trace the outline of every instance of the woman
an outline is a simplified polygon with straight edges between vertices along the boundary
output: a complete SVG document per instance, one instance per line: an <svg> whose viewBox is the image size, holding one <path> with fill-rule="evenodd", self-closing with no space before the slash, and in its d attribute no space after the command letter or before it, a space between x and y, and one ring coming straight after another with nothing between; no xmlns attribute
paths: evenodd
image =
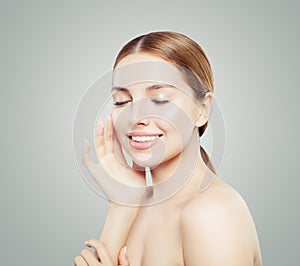
<svg viewBox="0 0 300 266"><path fill-rule="evenodd" d="M162 65L167 64L179 70L179 75L171 74L172 86L166 82L162 84L150 79L143 82L132 83L125 87L115 86L112 91L114 104L112 114L108 119L105 133L103 122L99 121L94 147L101 165L114 177L121 182L134 186L143 186L145 182L145 174L141 169L150 165L153 185L158 184L178 170L181 160L190 159L185 162L196 160L195 168L180 190L158 204L136 207L122 205L111 202L100 240L93 239L86 242L87 246L95 249L94 253L85 248L75 259L76 266L96 265L170 265L239 266L262 265L260 250L256 230L250 213L242 197L231 187L219 178L199 140L205 130L211 112L214 86L211 66L204 52L199 45L189 38L181 34L172 32L154 32L135 38L122 48L117 57L114 66L115 71L143 62L154 62ZM83 162L95 179L99 180L97 176L97 165L91 162L88 155L90 144L86 140L83 153ZM118 158L121 145L128 152L133 161L133 168L126 167ZM160 110L160 115L148 115L145 99L153 104L148 110ZM149 200L161 192L155 186L152 193L145 195ZM206 187L200 191L199 187L208 176L210 181ZM163 145L163 157L157 161L159 150L154 149ZM156 72L164 75L169 70L162 66ZM183 109L187 119L178 119ZM138 73L140 68L138 66L133 73ZM182 76L182 80L178 81L178 75ZM124 77L129 75L121 71ZM177 87L184 87L183 91ZM134 105L140 101L141 105ZM181 172L176 177L182 176Z"/></svg>

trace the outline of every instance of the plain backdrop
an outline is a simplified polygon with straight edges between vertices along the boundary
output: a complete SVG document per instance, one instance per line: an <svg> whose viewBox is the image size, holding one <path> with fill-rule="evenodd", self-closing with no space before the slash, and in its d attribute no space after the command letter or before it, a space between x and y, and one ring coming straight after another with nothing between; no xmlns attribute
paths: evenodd
<svg viewBox="0 0 300 266"><path fill-rule="evenodd" d="M141 34L159 30L177 31L187 35L199 43L205 50L213 67L215 78L215 94L221 106L226 126L226 151L220 174L224 180L237 189L247 202L257 227L263 257L264 265L277 266L286 265L293 266L298 265L300 216L299 209L299 97L299 1L156 1L137 1L63 0L57 1L35 0L21 1L0 1L0 49L1 122L0 245L0 265L73 265L73 259L84 246L84 240L100 236L108 203L88 187L79 173L74 159L72 141L72 125L77 106L85 90L100 76L111 70L116 54L127 41Z"/></svg>

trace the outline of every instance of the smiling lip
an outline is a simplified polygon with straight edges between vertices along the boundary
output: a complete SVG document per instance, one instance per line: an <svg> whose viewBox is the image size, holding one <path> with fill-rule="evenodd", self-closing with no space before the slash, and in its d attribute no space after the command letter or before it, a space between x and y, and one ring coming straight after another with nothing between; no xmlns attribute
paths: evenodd
<svg viewBox="0 0 300 266"><path fill-rule="evenodd" d="M131 146L136 149L140 150L144 150L149 148L155 143L158 138L162 136L162 134L151 133L145 132L130 132L128 135L129 141Z"/></svg>

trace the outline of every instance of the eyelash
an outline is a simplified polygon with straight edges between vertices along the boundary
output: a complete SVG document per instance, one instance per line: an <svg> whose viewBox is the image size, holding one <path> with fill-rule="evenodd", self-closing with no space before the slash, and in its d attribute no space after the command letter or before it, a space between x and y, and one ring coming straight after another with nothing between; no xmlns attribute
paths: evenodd
<svg viewBox="0 0 300 266"><path fill-rule="evenodd" d="M161 104L159 105L169 103L169 100L157 100L153 99L152 101L156 104Z"/></svg>
<svg viewBox="0 0 300 266"><path fill-rule="evenodd" d="M160 105L164 104L169 103L169 100L160 100L152 99L152 103L153 102L156 104ZM117 106L121 106L127 103L131 102L131 100L127 100L127 101L118 102L114 102L114 105Z"/></svg>
<svg viewBox="0 0 300 266"><path fill-rule="evenodd" d="M128 100L126 101L118 102L114 102L115 107L116 106L120 106L125 104L131 101L132 100Z"/></svg>

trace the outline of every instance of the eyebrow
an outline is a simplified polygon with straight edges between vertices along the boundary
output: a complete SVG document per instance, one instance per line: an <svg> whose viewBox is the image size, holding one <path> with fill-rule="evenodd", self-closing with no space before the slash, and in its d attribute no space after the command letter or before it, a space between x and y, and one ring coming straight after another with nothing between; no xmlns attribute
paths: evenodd
<svg viewBox="0 0 300 266"><path fill-rule="evenodd" d="M165 87L169 87L176 88L176 87L170 84L163 83L165 84L155 84L147 87L146 90L146 91L150 91L160 89ZM118 91L130 92L129 91L128 89L124 87L114 86L113 88L112 86L111 92Z"/></svg>

